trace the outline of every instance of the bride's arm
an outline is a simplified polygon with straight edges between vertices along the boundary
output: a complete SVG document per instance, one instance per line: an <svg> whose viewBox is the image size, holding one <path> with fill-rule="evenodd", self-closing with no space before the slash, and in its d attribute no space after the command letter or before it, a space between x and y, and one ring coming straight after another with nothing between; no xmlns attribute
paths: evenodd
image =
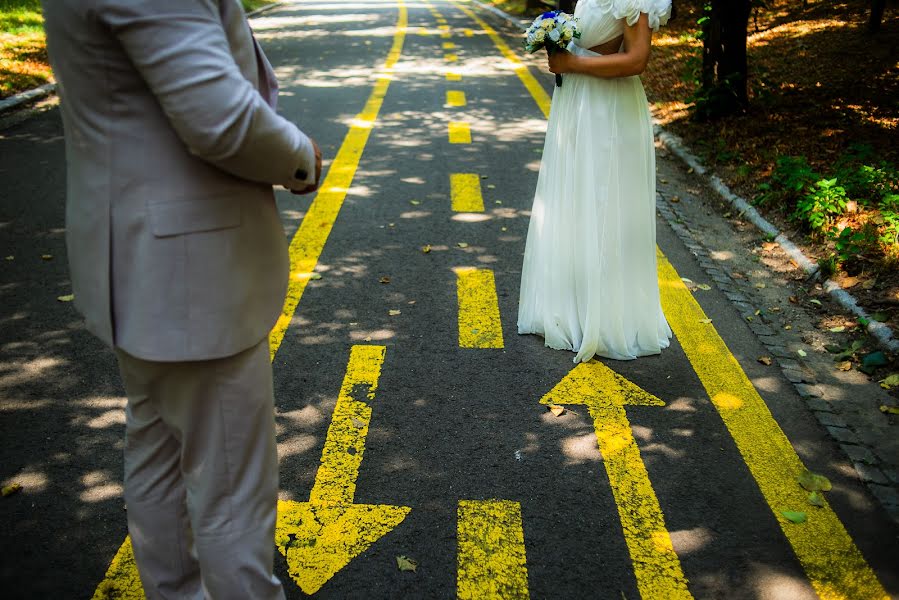
<svg viewBox="0 0 899 600"><path fill-rule="evenodd" d="M597 56L580 56L565 52L555 52L549 55L549 67L551 72L559 74L572 73L582 74L605 78L627 77L641 74L645 69L650 53L652 31L649 26L649 21L646 13L642 13L634 26L625 26L623 48L619 53Z"/></svg>

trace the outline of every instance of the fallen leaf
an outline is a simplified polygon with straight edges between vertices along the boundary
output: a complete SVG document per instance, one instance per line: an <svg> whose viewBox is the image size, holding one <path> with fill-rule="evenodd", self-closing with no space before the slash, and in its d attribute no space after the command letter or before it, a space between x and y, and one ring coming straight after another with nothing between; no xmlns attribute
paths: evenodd
<svg viewBox="0 0 899 600"><path fill-rule="evenodd" d="M417 562L405 556L397 556L396 559L397 564L397 568L401 571L407 571L416 572L418 566Z"/></svg>
<svg viewBox="0 0 899 600"><path fill-rule="evenodd" d="M782 511L781 514L788 520L793 523L798 524L804 523L806 520L806 513L798 511Z"/></svg>
<svg viewBox="0 0 899 600"><path fill-rule="evenodd" d="M837 333L843 332L847 329L846 328L845 326L837 326L829 329L830 332Z"/></svg>
<svg viewBox="0 0 899 600"><path fill-rule="evenodd" d="M691 284L694 282L690 279L685 277L681 277L681 280L686 284Z"/></svg>
<svg viewBox="0 0 899 600"><path fill-rule="evenodd" d="M389 316L396 316L401 314L401 311L396 309L393 309L388 311Z"/></svg>
<svg viewBox="0 0 899 600"><path fill-rule="evenodd" d="M318 280L322 279L322 275L318 273L312 273L310 276L310 280Z"/></svg>
<svg viewBox="0 0 899 600"><path fill-rule="evenodd" d="M384 284L388 284L391 282L391 278L388 276L383 276L379 279L379 283Z"/></svg>
<svg viewBox="0 0 899 600"><path fill-rule="evenodd" d="M565 413L566 409L562 406L552 404L548 406L548 410L556 417L560 416Z"/></svg>
<svg viewBox="0 0 899 600"><path fill-rule="evenodd" d="M858 278L850 276L842 279L839 283L842 288L845 289L851 288L858 284L859 282Z"/></svg>
<svg viewBox="0 0 899 600"><path fill-rule="evenodd" d="M811 505L818 507L825 507L824 497L820 492L816 491L809 492L808 500Z"/></svg>
<svg viewBox="0 0 899 600"><path fill-rule="evenodd" d="M732 278L738 279L742 279L741 280L746 278L745 275L739 272L731 272L730 274Z"/></svg>
<svg viewBox="0 0 899 600"><path fill-rule="evenodd" d="M844 361L837 364L836 368L841 371L849 371L852 369L852 365L851 361Z"/></svg>
<svg viewBox="0 0 899 600"><path fill-rule="evenodd" d="M788 300L790 301L788 302L795 304L799 302L799 301L798 297L794 296L789 296Z"/></svg>
<svg viewBox="0 0 899 600"><path fill-rule="evenodd" d="M416 205L416 206L421 204L421 202L417 200L411 200L409 201L411 205Z"/></svg>
<svg viewBox="0 0 899 600"><path fill-rule="evenodd" d="M899 386L899 373L894 373L881 380L880 381L880 386L884 389L890 390L891 389Z"/></svg>
<svg viewBox="0 0 899 600"><path fill-rule="evenodd" d="M797 354L801 357L805 357L807 356L807 352L802 349L798 349L797 352Z"/></svg>
<svg viewBox="0 0 899 600"><path fill-rule="evenodd" d="M501 227L501 231L505 232L509 229L506 227Z"/></svg>
<svg viewBox="0 0 899 600"><path fill-rule="evenodd" d="M502 201L500 200L496 200L494 203L498 205L502 205Z"/></svg>
<svg viewBox="0 0 899 600"><path fill-rule="evenodd" d="M458 242L457 245L460 248L466 248L470 245L468 243L462 242Z"/></svg>
<svg viewBox="0 0 899 600"><path fill-rule="evenodd" d="M759 289L763 289L766 288L766 284L762 282L760 282L753 286Z"/></svg>
<svg viewBox="0 0 899 600"><path fill-rule="evenodd" d="M7 261L13 261L15 257L12 255L8 255L10 256L6 256L5 259Z"/></svg>
<svg viewBox="0 0 899 600"><path fill-rule="evenodd" d="M488 175L481 175L481 179L487 179L488 177Z"/></svg>
<svg viewBox="0 0 899 600"><path fill-rule="evenodd" d="M670 201L673 203L679 203L680 201L680 197L676 195L670 198Z"/></svg>
<svg viewBox="0 0 899 600"><path fill-rule="evenodd" d="M762 311L759 309L755 311L754 315L757 316L761 315Z"/></svg>
<svg viewBox="0 0 899 600"><path fill-rule="evenodd" d="M41 255L41 257L43 260L48 261L53 259L53 255L49 254L45 254Z"/></svg>
<svg viewBox="0 0 899 600"><path fill-rule="evenodd" d="M792 325L788 325L790 324L784 326L785 331L786 330L792 330Z"/></svg>
<svg viewBox="0 0 899 600"><path fill-rule="evenodd" d="M68 295L57 296L57 300L61 302L70 302L74 300L74 295L72 294L68 294Z"/></svg>
<svg viewBox="0 0 899 600"><path fill-rule="evenodd" d="M768 356L760 356L757 360L759 361L758 362L767 366L770 366L773 362L772 358Z"/></svg>
<svg viewBox="0 0 899 600"><path fill-rule="evenodd" d="M416 300L412 300L407 302L408 305L412 305L416 304Z"/></svg>
<svg viewBox="0 0 899 600"><path fill-rule="evenodd" d="M820 300L816 299L810 299L809 302L816 305L821 306L822 306L822 302Z"/></svg>
<svg viewBox="0 0 899 600"><path fill-rule="evenodd" d="M875 278L871 278L873 279L868 279L862 282L861 286L862 284L863 289L869 290L875 287L877 283L877 279Z"/></svg>
<svg viewBox="0 0 899 600"><path fill-rule="evenodd" d="M771 312L775 312L773 313L780 312L782 309L780 307L776 307L770 307L769 310Z"/></svg>
<svg viewBox="0 0 899 600"><path fill-rule="evenodd" d="M707 284L697 284L697 288L704 291L708 291L711 290L711 286Z"/></svg>
<svg viewBox="0 0 899 600"><path fill-rule="evenodd" d="M373 341L371 336L366 336L366 338L364 338L364 341L369 342Z"/></svg>
<svg viewBox="0 0 899 600"><path fill-rule="evenodd" d="M353 425L356 429L361 429L365 427L365 422L355 417L351 417L351 421Z"/></svg>
<svg viewBox="0 0 899 600"><path fill-rule="evenodd" d="M815 491L820 491L827 492L832 489L832 485L828 478L822 475L816 474L807 469L806 469L797 477L797 481L805 490L810 492Z"/></svg>
<svg viewBox="0 0 899 600"><path fill-rule="evenodd" d="M495 189L496 186L493 184L488 184L487 187L489 189Z"/></svg>
<svg viewBox="0 0 899 600"><path fill-rule="evenodd" d="M710 324L712 323L712 319L711 319L705 318L707 319L700 319L699 322L705 324Z"/></svg>
<svg viewBox="0 0 899 600"><path fill-rule="evenodd" d="M421 251L426 254L431 252L431 247L430 245L426 245L421 247Z"/></svg>
<svg viewBox="0 0 899 600"><path fill-rule="evenodd" d="M663 184L667 184L668 182L668 180L660 177L659 182Z"/></svg>
<svg viewBox="0 0 899 600"><path fill-rule="evenodd" d="M692 174L694 172L694 168L690 167L687 171L688 174Z"/></svg>
<svg viewBox="0 0 899 600"><path fill-rule="evenodd" d="M881 405L879 408L882 413L888 414L899 415L899 407L895 406Z"/></svg>
<svg viewBox="0 0 899 600"><path fill-rule="evenodd" d="M388 227L393 228L395 227L395 223L388 223Z"/></svg>
<svg viewBox="0 0 899 600"><path fill-rule="evenodd" d="M763 243L763 249L767 251L770 251L778 247L780 245L776 242L767 242Z"/></svg>
<svg viewBox="0 0 899 600"><path fill-rule="evenodd" d="M21 484L17 483L13 483L13 484L3 487L1 492L3 497L7 497L20 492L23 488Z"/></svg>

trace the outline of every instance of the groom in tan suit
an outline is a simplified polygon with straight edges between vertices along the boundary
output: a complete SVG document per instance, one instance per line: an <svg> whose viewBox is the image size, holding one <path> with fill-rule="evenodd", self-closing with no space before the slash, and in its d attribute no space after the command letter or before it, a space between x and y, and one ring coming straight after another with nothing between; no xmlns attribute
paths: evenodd
<svg viewBox="0 0 899 600"><path fill-rule="evenodd" d="M277 86L271 67L253 38L238 0L44 0L44 14L51 62L59 85L67 151L67 246L76 307L85 315L87 328L115 349L127 393L125 456L125 487L129 532L147 598L260 600L285 597L280 582L272 574L278 481L271 369L267 336L282 307L288 275L288 249L272 191L273 183L303 194L316 190L321 170L321 156L312 140L274 111Z"/></svg>

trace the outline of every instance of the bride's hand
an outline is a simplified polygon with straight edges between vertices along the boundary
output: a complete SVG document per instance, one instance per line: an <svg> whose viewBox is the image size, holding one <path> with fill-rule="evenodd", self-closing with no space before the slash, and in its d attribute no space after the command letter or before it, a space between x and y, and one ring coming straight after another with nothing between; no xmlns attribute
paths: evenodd
<svg viewBox="0 0 899 600"><path fill-rule="evenodd" d="M573 64L576 59L576 57L567 51L561 50L550 53L548 56L549 71L555 74L562 74L571 72L573 69Z"/></svg>

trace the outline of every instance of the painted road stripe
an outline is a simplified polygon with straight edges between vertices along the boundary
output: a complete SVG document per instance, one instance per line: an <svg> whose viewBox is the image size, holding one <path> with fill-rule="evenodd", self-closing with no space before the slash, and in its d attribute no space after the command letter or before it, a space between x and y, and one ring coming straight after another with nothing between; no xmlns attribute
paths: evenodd
<svg viewBox="0 0 899 600"><path fill-rule="evenodd" d="M666 257L659 251L658 266L661 297L665 314L684 351L726 426L814 588L821 598L873 599L888 598L887 594L839 519L828 504L820 509L809 505L807 492L797 483L797 477L806 468L741 367ZM807 522L800 524L791 523L780 513L785 510L807 512Z"/></svg>
<svg viewBox="0 0 899 600"><path fill-rule="evenodd" d="M455 44L451 42L445 42L442 44L442 48L446 50L451 50L456 48L456 44Z"/></svg>
<svg viewBox="0 0 899 600"><path fill-rule="evenodd" d="M483 212L485 210L481 187L481 179L479 175L467 173L454 173L450 175L451 189L452 210L456 212Z"/></svg>
<svg viewBox="0 0 899 600"><path fill-rule="evenodd" d="M817 593L823 598L887 598L886 592L832 509L828 505L813 512L805 524L788 523L779 512L783 510L802 510L808 506L806 495L794 479L803 468L801 461L764 403L714 328L701 322L705 315L664 255L659 252L659 280L665 313L689 360L723 419L748 466ZM549 115L550 97L494 30L467 7L457 4L458 8L475 21L488 35L502 54L515 66L515 71L545 116Z"/></svg>
<svg viewBox="0 0 899 600"><path fill-rule="evenodd" d="M465 29L464 31L464 35L467 37L471 37L474 35L472 30L470 29Z"/></svg>
<svg viewBox="0 0 899 600"><path fill-rule="evenodd" d="M471 142L470 125L466 122L451 121L448 126L448 132L449 142L453 144L470 144Z"/></svg>
<svg viewBox="0 0 899 600"><path fill-rule="evenodd" d="M529 598L525 548L520 503L506 500L487 500L483 501L459 501L457 527L458 549L457 597L462 600L490 600L525 599Z"/></svg>
<svg viewBox="0 0 899 600"><path fill-rule="evenodd" d="M457 275L459 346L465 348L504 348L503 337L498 300L493 272L488 269L477 269L472 267L454 268Z"/></svg>
<svg viewBox="0 0 899 600"><path fill-rule="evenodd" d="M448 90L447 95L446 104L450 107L462 107L466 105L466 97L464 91L454 90Z"/></svg>
<svg viewBox="0 0 899 600"><path fill-rule="evenodd" d="M457 62L459 57L455 54L451 53L446 53L448 54L445 54L444 58L446 62Z"/></svg>
<svg viewBox="0 0 899 600"><path fill-rule="evenodd" d="M462 81L462 75L459 71L446 71L446 81L450 82Z"/></svg>
<svg viewBox="0 0 899 600"><path fill-rule="evenodd" d="M311 491L309 502L279 501L275 540L279 552L285 556L290 576L306 594L314 594L352 560L401 523L412 509L401 506L354 504L356 482L363 457L372 414L369 403L374 400L386 350L384 346L353 346L346 372L328 431L314 485Z"/></svg>
<svg viewBox="0 0 899 600"><path fill-rule="evenodd" d="M550 107L550 98L538 81L533 77L528 68L509 47L496 31L466 6L453 2L456 6L479 25L487 34L500 52L512 66L515 73L529 91L546 118L548 118ZM471 30L465 30L466 37L472 35Z"/></svg>
<svg viewBox="0 0 899 600"><path fill-rule="evenodd" d="M378 74L375 86L362 111L353 122L315 198L290 244L290 278L282 313L269 336L270 356L273 360L313 271L354 176L370 132L374 125L391 79L394 67L400 57L408 25L407 11L403 0L398 0L398 18L393 43L383 67ZM139 600L145 597L134 560L130 538L126 538L110 564L103 580L94 591L93 600L112 598L124 600Z"/></svg>
<svg viewBox="0 0 899 600"><path fill-rule="evenodd" d="M643 462L626 414L625 405L664 406L663 401L645 391L596 360L577 366L541 399L541 403L558 405L579 404L586 405L593 420L595 433L618 511L624 536L633 564L639 592L643 599L692 599L678 556L674 550L662 511Z"/></svg>

